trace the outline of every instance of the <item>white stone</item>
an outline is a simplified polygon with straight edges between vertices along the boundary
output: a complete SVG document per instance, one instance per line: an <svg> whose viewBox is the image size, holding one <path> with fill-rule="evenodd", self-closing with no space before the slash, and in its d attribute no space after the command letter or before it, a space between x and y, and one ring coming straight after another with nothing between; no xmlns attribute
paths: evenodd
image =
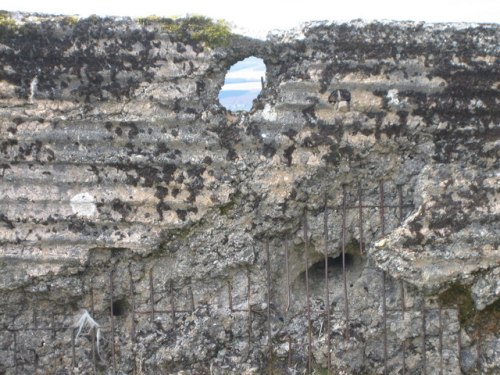
<svg viewBox="0 0 500 375"><path fill-rule="evenodd" d="M86 193L80 193L72 197L70 201L71 207L74 214L81 217L96 217L98 213L97 211L97 207L95 203L95 199L90 193L84 192Z"/></svg>

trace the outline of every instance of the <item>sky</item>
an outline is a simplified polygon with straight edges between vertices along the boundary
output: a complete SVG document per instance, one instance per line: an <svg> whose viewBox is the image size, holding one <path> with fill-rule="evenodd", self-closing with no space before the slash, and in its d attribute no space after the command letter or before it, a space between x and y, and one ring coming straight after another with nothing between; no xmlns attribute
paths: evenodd
<svg viewBox="0 0 500 375"><path fill-rule="evenodd" d="M224 19L236 26L236 30L253 36L264 37L268 31L275 29L289 29L309 20L328 20L347 21L352 19L381 20L409 20L433 22L451 22L500 23L500 0L420 0L416 1L390 0L258 0L245 1L225 0L184 0L180 1L164 0L112 0L87 0L83 1L67 0L0 0L0 9L12 11L25 11L55 14L75 14L83 16L94 14L138 17L152 15L167 16L193 14L202 14L217 19Z"/></svg>
<svg viewBox="0 0 500 375"><path fill-rule="evenodd" d="M233 111L240 110L250 110L253 101L261 91L261 78L265 78L265 65L262 59L254 57L249 57L239 62L232 66L226 75L224 84L219 95L219 100L222 105L228 109Z"/></svg>

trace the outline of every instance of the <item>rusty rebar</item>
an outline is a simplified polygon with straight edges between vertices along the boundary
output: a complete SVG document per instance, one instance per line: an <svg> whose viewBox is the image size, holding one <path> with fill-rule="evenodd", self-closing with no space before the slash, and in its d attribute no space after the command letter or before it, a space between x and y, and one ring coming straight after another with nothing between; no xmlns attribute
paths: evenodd
<svg viewBox="0 0 500 375"><path fill-rule="evenodd" d="M132 306L131 317L131 338L132 344L133 366L133 374L135 375L137 374L136 353L136 335L135 312L136 308L135 299L135 291L131 266L130 263L128 267L129 277L129 290L131 301Z"/></svg>
<svg viewBox="0 0 500 375"><path fill-rule="evenodd" d="M292 340L290 335L288 335L288 359L287 364L288 368L291 368L292 366Z"/></svg>
<svg viewBox="0 0 500 375"><path fill-rule="evenodd" d="M307 374L310 374L312 370L312 335L311 312L310 296L309 283L309 271L308 273L309 265L309 259L308 228L307 217L304 212L303 225L304 248L305 266L305 275L306 297L306 305L308 328L308 361Z"/></svg>
<svg viewBox="0 0 500 375"><path fill-rule="evenodd" d="M405 300L404 282L401 278L401 301L402 315L403 321L404 323L406 309ZM402 344L402 375L406 375L406 338L404 338Z"/></svg>
<svg viewBox="0 0 500 375"><path fill-rule="evenodd" d="M174 336L174 340L177 341L176 324L176 312L175 299L174 288L174 284L173 280L170 280L169 286L170 292L171 316L172 324L172 331Z"/></svg>
<svg viewBox="0 0 500 375"><path fill-rule="evenodd" d="M349 339L350 334L349 329L349 305L347 287L346 259L345 255L346 235L346 214L347 216L346 208L347 196L346 189L346 185L342 185L343 196L342 201L342 218L341 239L342 261L343 286L344 294L344 301L345 323L345 330L344 335L346 339Z"/></svg>
<svg viewBox="0 0 500 375"><path fill-rule="evenodd" d="M480 326L477 331L477 343L476 347L477 349L477 368L480 372L481 374L482 366L481 358L482 354L482 332Z"/></svg>
<svg viewBox="0 0 500 375"><path fill-rule="evenodd" d="M112 269L109 273L109 277L110 299L110 312L111 334L111 339L112 359L113 373L116 374L117 372L116 359L115 336L115 332L114 309L114 303L113 299L114 291L114 270Z"/></svg>
<svg viewBox="0 0 500 375"><path fill-rule="evenodd" d="M426 354L426 319L425 298L423 298L422 301L422 374L427 375Z"/></svg>
<svg viewBox="0 0 500 375"><path fill-rule="evenodd" d="M383 316L383 333L384 365L384 375L387 375L387 356L388 358L387 349L387 327L386 294L386 272L382 270L382 275L383 283L382 287L383 295L383 302L382 306Z"/></svg>
<svg viewBox="0 0 500 375"><path fill-rule="evenodd" d="M229 308L231 312L235 311L233 309L232 289L232 286L230 280L227 280L228 292L228 298Z"/></svg>
<svg viewBox="0 0 500 375"><path fill-rule="evenodd" d="M92 361L93 371L94 375L98 374L97 373L97 368L96 347L96 342L95 329L92 329L91 332L92 354ZM96 319L95 318L95 311L94 294L93 287L94 283L93 282L93 278L91 278L90 281L90 288L91 306L92 318Z"/></svg>
<svg viewBox="0 0 500 375"><path fill-rule="evenodd" d="M195 303L193 291L192 285L192 281L190 279L190 284L188 288L189 293L190 297L190 305L191 313L194 313L195 309Z"/></svg>
<svg viewBox="0 0 500 375"><path fill-rule="evenodd" d="M443 375L443 332L442 313L442 309L440 304L439 309L439 348L440 362L439 371L440 375Z"/></svg>
<svg viewBox="0 0 500 375"><path fill-rule="evenodd" d="M269 358L271 361L272 351L272 339L271 316L271 264L269 244L269 240L267 238L265 243L266 259L267 287L267 324L268 344Z"/></svg>
<svg viewBox="0 0 500 375"><path fill-rule="evenodd" d="M150 294L151 314L151 322L154 322L155 308L154 295L154 291L153 272L153 268L151 268L149 274L149 284Z"/></svg>
<svg viewBox="0 0 500 375"><path fill-rule="evenodd" d="M75 333L75 329L72 329L72 336L71 340L72 350L72 369L71 373L73 373L73 369L76 365L76 360L75 343L75 339L76 334Z"/></svg>
<svg viewBox="0 0 500 375"><path fill-rule="evenodd" d="M13 341L14 351L13 355L15 371L15 375L19 374L18 373L18 369L17 352L17 332L15 331L13 331Z"/></svg>
<svg viewBox="0 0 500 375"><path fill-rule="evenodd" d="M325 193L325 200L324 223L324 239L325 245L324 250L325 272L325 315L327 335L326 334L327 346L327 375L331 374L330 373L331 363L331 344L330 313L329 290L328 264L328 243L329 239L328 232L328 217L327 200L327 196Z"/></svg>
<svg viewBox="0 0 500 375"><path fill-rule="evenodd" d="M33 323L35 328L39 327L38 326L38 321L37 314L38 316L37 309L37 302L36 298L34 302L33 315Z"/></svg>
<svg viewBox="0 0 500 375"><path fill-rule="evenodd" d="M384 236L385 234L385 215L384 196L384 182L380 181L379 185L380 197L379 209L381 228L381 235Z"/></svg>
<svg viewBox="0 0 500 375"><path fill-rule="evenodd" d="M403 198L402 185L397 185L398 195L398 200L399 218L399 224L401 225L403 221Z"/></svg>
<svg viewBox="0 0 500 375"><path fill-rule="evenodd" d="M286 271L287 294L287 299L286 310L284 311L288 312L290 308L291 304L291 292L290 279L289 258L289 252L288 239L285 239L284 242L285 261Z"/></svg>
<svg viewBox="0 0 500 375"><path fill-rule="evenodd" d="M52 337L54 341L56 337L56 332L55 315L53 314L51 314L51 321L52 333Z"/></svg>
<svg viewBox="0 0 500 375"><path fill-rule="evenodd" d="M248 317L248 344L249 354L250 352L251 347L252 331L252 319L251 298L251 278L250 269L247 269L247 297Z"/></svg>
<svg viewBox="0 0 500 375"><path fill-rule="evenodd" d="M361 185L358 181L358 213L359 241L359 246L360 254L363 254L364 250L363 251L364 242L363 221L363 213L362 196L362 192Z"/></svg>

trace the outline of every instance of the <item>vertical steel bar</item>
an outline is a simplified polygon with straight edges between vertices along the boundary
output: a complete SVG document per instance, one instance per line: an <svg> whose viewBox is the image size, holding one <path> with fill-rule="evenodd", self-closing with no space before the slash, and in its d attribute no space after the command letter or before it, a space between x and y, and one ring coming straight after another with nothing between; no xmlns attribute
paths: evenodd
<svg viewBox="0 0 500 375"><path fill-rule="evenodd" d="M290 334L288 337L288 364L287 362L288 368L292 368L292 342Z"/></svg>
<svg viewBox="0 0 500 375"><path fill-rule="evenodd" d="M403 198L402 185L398 185L397 187L398 193L398 199L399 217L399 224L401 225L403 221Z"/></svg>
<svg viewBox="0 0 500 375"><path fill-rule="evenodd" d="M132 306L131 317L131 339L132 343L133 365L133 374L135 375L137 374L136 353L136 333L135 312L136 308L135 299L135 292L132 271L130 263L128 268L129 276L129 286L130 292L129 290L131 301Z"/></svg>
<svg viewBox="0 0 500 375"><path fill-rule="evenodd" d="M56 337L56 330L55 315L53 314L51 314L51 322L52 334L54 341Z"/></svg>
<svg viewBox="0 0 500 375"><path fill-rule="evenodd" d="M345 325L345 332L344 334L346 339L349 339L350 334L349 329L349 305L347 289L346 259L345 255L346 237L346 221L347 207L346 209L347 200L346 185L342 185L343 196L342 203L342 221L341 238L342 260L343 285L344 295L344 301Z"/></svg>
<svg viewBox="0 0 500 375"><path fill-rule="evenodd" d="M13 339L14 353L14 361L15 371L15 375L18 375L18 370L17 351L17 331L15 330L12 331L13 335Z"/></svg>
<svg viewBox="0 0 500 375"><path fill-rule="evenodd" d="M190 303L191 313L194 313L195 309L195 304L193 291L192 286L192 282L190 279L189 291L190 299Z"/></svg>
<svg viewBox="0 0 500 375"><path fill-rule="evenodd" d="M477 333L477 342L476 346L477 350L477 368L479 371L479 373L482 373L482 364L481 360L482 352L482 334L481 329L479 326Z"/></svg>
<svg viewBox="0 0 500 375"><path fill-rule="evenodd" d="M458 354L458 364L460 364L461 354L462 341L461 334L461 328L459 325L458 330L457 336Z"/></svg>
<svg viewBox="0 0 500 375"><path fill-rule="evenodd" d="M113 305L114 303L113 299L114 291L114 271L115 270L111 269L109 275L110 300L110 312L111 334L111 342L112 358L113 374L117 373L116 357L115 338L115 330L114 309Z"/></svg>
<svg viewBox="0 0 500 375"><path fill-rule="evenodd" d="M384 374L387 374L387 322L386 301L386 273L387 272L383 271L383 305L383 334L384 356ZM385 220L384 183L383 181L380 181L379 187L380 195L379 211L380 215L381 231L382 238L385 234Z"/></svg>
<svg viewBox="0 0 500 375"><path fill-rule="evenodd" d="M360 254L363 254L364 241L363 222L363 213L362 196L362 192L361 185L358 181L358 215L359 219L358 223L359 229L359 246Z"/></svg>
<svg viewBox="0 0 500 375"><path fill-rule="evenodd" d="M423 298L422 303L422 368L423 366L422 373L425 375L427 375L426 354L426 319L425 302L425 298Z"/></svg>
<svg viewBox="0 0 500 375"><path fill-rule="evenodd" d="M228 291L228 295L229 307L230 311L233 312L233 308L232 291L232 286L230 280L227 280Z"/></svg>
<svg viewBox="0 0 500 375"><path fill-rule="evenodd" d="M150 270L149 275L149 284L150 294L151 314L151 322L154 322L155 309L154 292L153 272L153 266Z"/></svg>
<svg viewBox="0 0 500 375"><path fill-rule="evenodd" d="M403 204L402 185L398 185L398 196L399 218L399 225L401 225L403 221ZM405 295L404 282L401 278L401 295L402 317L404 322L406 308L405 303ZM402 344L402 375L406 375L406 337Z"/></svg>
<svg viewBox="0 0 500 375"><path fill-rule="evenodd" d="M35 330L37 327L38 329L38 323L37 314L38 316L37 308L36 303L37 305L37 301L35 298L35 305L33 311L33 322Z"/></svg>
<svg viewBox="0 0 500 375"><path fill-rule="evenodd" d="M266 267L267 277L267 325L269 360L272 360L272 340L271 317L271 282L272 284L271 277L271 264L269 244L269 240L266 238L265 247L267 261Z"/></svg>
<svg viewBox="0 0 500 375"><path fill-rule="evenodd" d="M92 357L93 371L94 375L97 374L97 368L96 347L96 338L95 333L96 335L95 329L92 329L91 333L92 349ZM90 288L91 304L91 308L92 318L95 319L95 306L94 299L93 282L93 278L91 278L90 281Z"/></svg>
<svg viewBox="0 0 500 375"><path fill-rule="evenodd" d="M387 317L386 296L386 272L382 270L383 284L382 288L383 290L383 303L382 307L383 315L383 334L384 356L384 375L388 375L387 366L387 356L388 358L387 349Z"/></svg>
<svg viewBox="0 0 500 375"><path fill-rule="evenodd" d="M75 343L75 338L76 334L75 333L75 329L72 329L72 365L72 371L70 372L74 373L73 372L74 367L76 367L76 360Z"/></svg>
<svg viewBox="0 0 500 375"><path fill-rule="evenodd" d="M290 308L291 304L291 294L290 279L289 258L289 254L288 239L285 239L284 242L285 261L286 271L287 292L287 297L286 312L288 312Z"/></svg>
<svg viewBox="0 0 500 375"><path fill-rule="evenodd" d="M405 302L405 295L404 282L401 278L401 302L402 312L403 322L405 318L406 307ZM406 338L403 339L402 352L402 375L406 375Z"/></svg>
<svg viewBox="0 0 500 375"><path fill-rule="evenodd" d="M251 348L252 330L252 320L251 299L251 278L250 269L247 269L247 294L248 314L248 341L249 353Z"/></svg>
<svg viewBox="0 0 500 375"><path fill-rule="evenodd" d="M381 226L381 235L385 237L385 215L384 196L384 182L380 181L379 187L380 195L380 201L379 210Z"/></svg>
<svg viewBox="0 0 500 375"><path fill-rule="evenodd" d="M306 297L306 308L307 312L308 332L308 361L307 374L311 374L312 368L312 333L311 310L310 298L309 281L309 271L308 273L309 265L309 254L308 231L308 226L306 213L304 213L303 226L304 247L305 259L305 275Z"/></svg>
<svg viewBox="0 0 500 375"><path fill-rule="evenodd" d="M325 193L324 214L324 239L325 245L324 249L325 275L325 312L326 328L327 332L326 336L327 344L327 375L331 374L330 373L331 363L331 340L330 317L329 287L328 266L328 245L329 240L328 229L328 201L327 196Z"/></svg>
<svg viewBox="0 0 500 375"><path fill-rule="evenodd" d="M440 304L439 309L439 345L440 365L440 369L439 371L440 375L443 375L443 332L442 313L442 308Z"/></svg>
<svg viewBox="0 0 500 375"><path fill-rule="evenodd" d="M174 288L173 279L172 281L171 279L169 288L170 290L170 296L171 312L172 326L172 330L174 337L175 341L177 341L176 326L176 310L175 301Z"/></svg>

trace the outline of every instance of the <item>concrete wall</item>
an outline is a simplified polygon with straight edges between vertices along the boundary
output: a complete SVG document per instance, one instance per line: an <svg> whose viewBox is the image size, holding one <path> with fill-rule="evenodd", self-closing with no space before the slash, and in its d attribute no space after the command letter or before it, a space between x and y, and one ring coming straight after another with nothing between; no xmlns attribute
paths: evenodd
<svg viewBox="0 0 500 375"><path fill-rule="evenodd" d="M275 34L263 42L234 35L229 45L215 48L188 40L178 40L154 22L145 26L128 19L72 19L41 17L0 29L0 374L126 373L131 374L287 374L317 371L350 374L453 374L494 373L499 370L499 171L499 31L498 25L431 25L411 23L310 24L299 30ZM230 113L218 104L217 96L230 65L251 55L263 58L267 67L267 84L250 113ZM86 310L99 325L100 339L86 329L78 335L78 320ZM339 89L350 92L350 101L331 102Z"/></svg>

